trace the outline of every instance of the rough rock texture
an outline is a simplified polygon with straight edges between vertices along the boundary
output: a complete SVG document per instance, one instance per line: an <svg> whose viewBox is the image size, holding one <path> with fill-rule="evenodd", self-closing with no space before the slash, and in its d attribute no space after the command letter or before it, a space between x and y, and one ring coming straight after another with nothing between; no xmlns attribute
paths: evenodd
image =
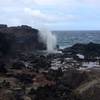
<svg viewBox="0 0 100 100"><path fill-rule="evenodd" d="M35 50L41 50L46 49L46 47L43 43L39 41L38 36L39 38L38 31L37 29L34 29L28 26L24 25L16 27L7 27L7 25L0 25L0 55L5 54L7 54L11 52L11 53L22 52L27 52L25 53L33 52Z"/></svg>
<svg viewBox="0 0 100 100"><path fill-rule="evenodd" d="M93 43L83 44L80 43L76 44L69 48L66 48L63 50L64 54L70 54L74 56L77 54L81 54L85 56L85 58L89 58L96 57L100 56L100 44Z"/></svg>

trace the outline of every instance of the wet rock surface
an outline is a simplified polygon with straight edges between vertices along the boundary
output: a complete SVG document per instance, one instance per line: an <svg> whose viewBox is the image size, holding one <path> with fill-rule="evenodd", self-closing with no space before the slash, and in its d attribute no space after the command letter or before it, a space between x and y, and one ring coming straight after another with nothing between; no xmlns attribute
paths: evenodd
<svg viewBox="0 0 100 100"><path fill-rule="evenodd" d="M77 61L73 58L63 58L64 60L62 61L62 57L58 58L57 59L54 55L54 58L49 56L39 55L32 55L23 57L11 60L10 65L12 66L6 67L7 64L5 64L1 65L2 71L0 68L0 94L1 100L12 100L10 99L17 100L28 100L26 99L33 100L84 100L85 97L85 100L96 100L98 99L92 99L97 97L94 96L96 96L99 98L98 92L99 88L98 86L100 85L97 85L99 81L97 81L100 76L99 71L95 70L96 71L90 70L91 71L85 70L79 70L79 62ZM93 91L96 91L94 95L90 94L92 93L91 90L93 89ZM85 91L84 87L85 89L87 85L84 84L90 84ZM87 91L90 91L89 94L90 96L88 97L87 93L89 93ZM93 85L91 85L91 84L92 80L94 82ZM5 68L8 71L6 72L5 73ZM91 86L94 86L95 86L96 84L96 87L97 88ZM58 68L53 68L53 67L57 67ZM21 59L23 58L25 58L26 59Z"/></svg>

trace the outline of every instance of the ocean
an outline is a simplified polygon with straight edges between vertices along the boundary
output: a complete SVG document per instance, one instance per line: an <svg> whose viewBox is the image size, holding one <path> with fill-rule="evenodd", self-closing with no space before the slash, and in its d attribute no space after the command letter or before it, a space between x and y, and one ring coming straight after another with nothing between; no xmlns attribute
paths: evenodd
<svg viewBox="0 0 100 100"><path fill-rule="evenodd" d="M100 45L100 31L53 31L53 35L54 33L57 38L57 44L61 47L59 48L69 47L77 43L90 43L88 42L99 43Z"/></svg>

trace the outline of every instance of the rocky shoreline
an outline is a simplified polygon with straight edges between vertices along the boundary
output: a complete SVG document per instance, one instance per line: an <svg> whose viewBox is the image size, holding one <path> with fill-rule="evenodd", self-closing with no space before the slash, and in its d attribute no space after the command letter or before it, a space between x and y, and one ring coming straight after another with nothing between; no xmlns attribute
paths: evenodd
<svg viewBox="0 0 100 100"><path fill-rule="evenodd" d="M38 53L38 52L36 53L37 49L40 50L46 49L44 44L42 46L38 48L35 44L39 43L39 45L41 45L41 43L38 42L35 36L36 36L36 34L34 36L31 33L37 33L37 30L34 30L27 26L16 27L10 28L5 25L0 26L0 100L99 100L100 99L100 95L99 94L100 93L100 44L90 43L89 44L76 44L69 48L65 48L66 49L60 50L63 53L45 54L42 51ZM26 45L26 41L28 41L29 40L29 44ZM30 41L31 35L34 37ZM14 35L14 38L12 38L12 33ZM23 48L21 47L23 44L25 44ZM34 42L34 46L32 45L32 42ZM20 43L19 40L23 40ZM17 49L13 48L17 46ZM26 37L29 37L28 40L27 39ZM35 37L36 41L33 39ZM31 41L33 39L34 41ZM11 42L11 39L13 42ZM36 51L35 48L37 48ZM34 50L34 52L31 51ZM26 33L24 34L25 31ZM3 39L1 39L3 37ZM5 45L7 45L6 47ZM17 39L18 39L18 42ZM21 52L18 52L21 51Z"/></svg>

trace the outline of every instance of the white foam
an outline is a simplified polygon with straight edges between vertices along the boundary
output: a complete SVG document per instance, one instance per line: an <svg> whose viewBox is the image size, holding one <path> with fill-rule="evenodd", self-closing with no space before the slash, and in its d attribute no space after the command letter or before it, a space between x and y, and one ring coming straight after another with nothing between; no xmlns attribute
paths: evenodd
<svg viewBox="0 0 100 100"><path fill-rule="evenodd" d="M85 62L81 65L84 67L91 68L96 67L100 67L100 64L99 66L98 62Z"/></svg>
<svg viewBox="0 0 100 100"><path fill-rule="evenodd" d="M85 58L84 55L79 54L75 54L81 59L84 59Z"/></svg>

